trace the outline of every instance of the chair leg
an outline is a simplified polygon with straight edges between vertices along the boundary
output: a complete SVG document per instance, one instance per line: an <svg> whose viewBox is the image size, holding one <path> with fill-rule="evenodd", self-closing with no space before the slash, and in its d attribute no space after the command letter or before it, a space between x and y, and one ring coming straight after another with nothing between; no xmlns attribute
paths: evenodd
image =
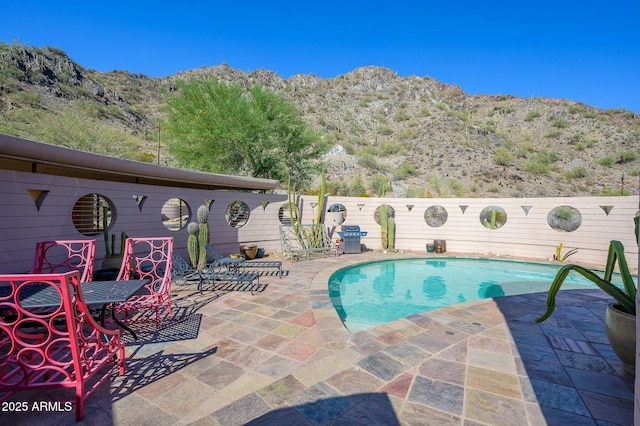
<svg viewBox="0 0 640 426"><path fill-rule="evenodd" d="M80 421L83 419L84 413L84 390L80 384L76 388L76 421Z"/></svg>
<svg viewBox="0 0 640 426"><path fill-rule="evenodd" d="M119 361L120 363L119 374L120 376L124 375L125 369L125 363L126 361L124 351L124 347L121 347L120 350L120 357Z"/></svg>

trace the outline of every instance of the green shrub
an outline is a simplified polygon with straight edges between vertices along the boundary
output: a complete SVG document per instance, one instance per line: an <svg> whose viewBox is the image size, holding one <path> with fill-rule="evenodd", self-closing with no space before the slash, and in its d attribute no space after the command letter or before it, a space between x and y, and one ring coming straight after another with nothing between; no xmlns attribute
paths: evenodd
<svg viewBox="0 0 640 426"><path fill-rule="evenodd" d="M424 107L419 110L418 115L422 117L426 117L430 116L430 111L428 108Z"/></svg>
<svg viewBox="0 0 640 426"><path fill-rule="evenodd" d="M402 150L403 146L402 144L398 144L389 142L382 142L379 149L380 154L384 156L388 156L396 154Z"/></svg>
<svg viewBox="0 0 640 426"><path fill-rule="evenodd" d="M369 188L373 194L379 197L384 197L387 191L391 190L391 186L389 185L389 181L384 176L378 175L374 175L371 179L369 183Z"/></svg>
<svg viewBox="0 0 640 426"><path fill-rule="evenodd" d="M466 195L466 191L463 185L457 178L453 177L448 180L447 184L450 190L458 197L463 197Z"/></svg>
<svg viewBox="0 0 640 426"><path fill-rule="evenodd" d="M405 179L411 176L412 176L416 175L418 171L414 165L408 162L404 162L396 171L395 176L399 179Z"/></svg>
<svg viewBox="0 0 640 426"><path fill-rule="evenodd" d="M367 145L360 148L360 155L363 156L367 155L375 157L378 156L378 149L375 147L371 145Z"/></svg>
<svg viewBox="0 0 640 426"><path fill-rule="evenodd" d="M551 131L545 135L545 139L546 138L554 139L560 137L562 134L563 133L559 130L553 130Z"/></svg>
<svg viewBox="0 0 640 426"><path fill-rule="evenodd" d="M356 177L353 182L350 189L350 195L356 196L360 196L360 194L366 193L366 189L362 180L362 178L358 177Z"/></svg>
<svg viewBox="0 0 640 426"><path fill-rule="evenodd" d="M370 169L374 170L378 170L380 167L377 161L372 155L368 154L363 154L358 157L357 162L359 166Z"/></svg>
<svg viewBox="0 0 640 426"><path fill-rule="evenodd" d="M588 169L584 166L577 166L567 172L567 177L572 178L583 178L588 176Z"/></svg>
<svg viewBox="0 0 640 426"><path fill-rule="evenodd" d="M566 120L559 118L560 119L556 119L552 122L552 126L557 128L560 129L568 127L569 124L568 123Z"/></svg>
<svg viewBox="0 0 640 426"><path fill-rule="evenodd" d="M415 198L419 197L419 188L414 185L408 185L405 189L403 195L403 197L408 198Z"/></svg>
<svg viewBox="0 0 640 426"><path fill-rule="evenodd" d="M495 105L492 112L505 114L510 113L515 111L515 109L513 106L497 105L496 107Z"/></svg>
<svg viewBox="0 0 640 426"><path fill-rule="evenodd" d="M526 121L531 121L541 116L541 113L536 110L528 112L524 119Z"/></svg>
<svg viewBox="0 0 640 426"><path fill-rule="evenodd" d="M539 151L534 154L531 158L525 165L525 169L535 174L548 174L550 171L550 165L559 159L558 154L554 151Z"/></svg>
<svg viewBox="0 0 640 426"><path fill-rule="evenodd" d="M605 156L597 161L597 164L606 167L611 167L614 165L614 161L613 157L607 156Z"/></svg>
<svg viewBox="0 0 640 426"><path fill-rule="evenodd" d="M399 111L395 114L394 119L398 122L400 122L405 121L410 119L410 115L403 111Z"/></svg>
<svg viewBox="0 0 640 426"><path fill-rule="evenodd" d="M568 112L573 115L574 114L580 113L586 111L586 107L583 105L578 105L580 104L576 105L570 105L568 108Z"/></svg>
<svg viewBox="0 0 640 426"><path fill-rule="evenodd" d="M499 165L506 166L510 164L513 159L513 154L512 154L506 149L502 147L498 147L500 148L497 148L494 154L494 162Z"/></svg>
<svg viewBox="0 0 640 426"><path fill-rule="evenodd" d="M557 217L566 221L566 220L570 220L575 215L575 211L573 208L565 206L562 206L558 207L553 210L553 214Z"/></svg>
<svg viewBox="0 0 640 426"><path fill-rule="evenodd" d="M522 144L517 148L516 155L519 158L527 158L530 152L531 153L536 151L536 150L534 146L530 144Z"/></svg>
<svg viewBox="0 0 640 426"><path fill-rule="evenodd" d="M628 150L618 154L618 158L616 162L621 164L630 162L634 161L638 158L638 154L637 151L632 150Z"/></svg>
<svg viewBox="0 0 640 426"><path fill-rule="evenodd" d="M530 159L525 165L525 169L532 173L539 175L548 174L550 171L550 167L547 163L541 162L536 159Z"/></svg>
<svg viewBox="0 0 640 426"><path fill-rule="evenodd" d="M630 168L626 170L627 175L632 176L639 176L640 174L640 167L636 166L631 168Z"/></svg>
<svg viewBox="0 0 640 426"><path fill-rule="evenodd" d="M377 132L379 135L388 136L394 133L394 132L393 128L386 126L380 126L379 128L378 126Z"/></svg>

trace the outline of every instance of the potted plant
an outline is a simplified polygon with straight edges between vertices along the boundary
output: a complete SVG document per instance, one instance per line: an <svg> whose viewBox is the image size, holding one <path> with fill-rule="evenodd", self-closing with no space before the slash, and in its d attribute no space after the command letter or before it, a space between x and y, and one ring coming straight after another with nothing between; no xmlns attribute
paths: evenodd
<svg viewBox="0 0 640 426"><path fill-rule="evenodd" d="M605 328L612 348L624 365L624 369L627 373L635 375L636 343L636 296L637 288L629 269L624 253L624 247L620 241L612 240L609 247L605 271L602 278L594 272L579 265L569 264L561 267L553 281L548 292L546 312L535 321L539 323L548 319L555 309L555 298L563 282L571 271L576 271L594 283L601 289L614 298L615 302L607 306L605 318ZM612 277L617 260L623 284L623 290L612 282ZM638 242L639 216L634 217L635 224L636 242Z"/></svg>

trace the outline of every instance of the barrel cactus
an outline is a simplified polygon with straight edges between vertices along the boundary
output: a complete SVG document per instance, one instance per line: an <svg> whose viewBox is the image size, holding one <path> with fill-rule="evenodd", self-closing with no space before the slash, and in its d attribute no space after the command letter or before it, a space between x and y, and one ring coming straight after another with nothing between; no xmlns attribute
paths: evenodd
<svg viewBox="0 0 640 426"><path fill-rule="evenodd" d="M207 259L207 255L205 245L209 243L209 236L208 217L209 211L207 205L202 205L197 209L198 227L198 242L199 246L198 267L200 269L204 268L206 264Z"/></svg>
<svg viewBox="0 0 640 426"><path fill-rule="evenodd" d="M190 222L187 227L188 235L188 252L191 263L194 267L198 264L199 252L199 248L198 237L199 227L198 223L194 222Z"/></svg>

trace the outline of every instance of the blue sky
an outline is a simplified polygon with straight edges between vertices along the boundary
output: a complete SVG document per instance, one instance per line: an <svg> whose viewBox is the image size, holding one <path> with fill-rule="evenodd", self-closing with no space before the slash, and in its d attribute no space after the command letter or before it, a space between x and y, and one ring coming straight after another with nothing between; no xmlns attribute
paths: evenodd
<svg viewBox="0 0 640 426"><path fill-rule="evenodd" d="M262 68L274 71L284 78L297 74L312 74L325 78L335 77L362 66L384 66L403 76L428 76L445 83L457 84L468 94L507 94L525 97L548 97L568 99L601 108L623 108L640 113L640 3L634 0L621 0L569 2L540 0L536 2L496 1L400 1L392 2L333 0L321 2L287 1L112 1L108 2L74 1L57 2L34 0L26 2L3 2L0 41L25 43L39 47L51 46L61 49L83 67L102 71L123 70L155 77L172 75L179 71L224 63L247 72Z"/></svg>

